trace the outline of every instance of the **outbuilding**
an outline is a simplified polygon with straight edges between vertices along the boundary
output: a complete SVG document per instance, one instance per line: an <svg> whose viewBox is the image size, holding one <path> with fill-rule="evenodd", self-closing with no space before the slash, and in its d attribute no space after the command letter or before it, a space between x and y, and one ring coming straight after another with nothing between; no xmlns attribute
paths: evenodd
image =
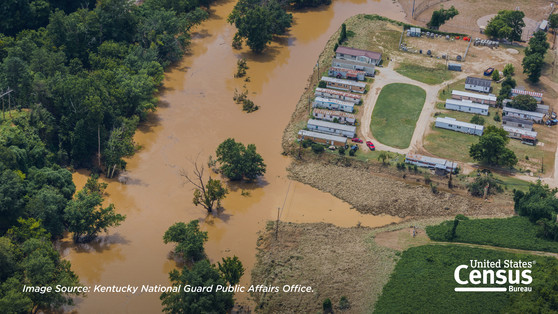
<svg viewBox="0 0 558 314"><path fill-rule="evenodd" d="M313 119L309 119L307 125L308 130L323 133L341 136L345 136L346 137L351 138L355 137L356 127L347 125L341 124L325 121Z"/></svg>
<svg viewBox="0 0 558 314"><path fill-rule="evenodd" d="M445 105L445 109L470 113L484 115L488 115L489 111L489 106L487 105L474 103L469 101L460 100L452 99L447 99Z"/></svg>
<svg viewBox="0 0 558 314"><path fill-rule="evenodd" d="M453 71L462 71L462 69L461 64L453 63L448 63L448 70Z"/></svg>
<svg viewBox="0 0 558 314"><path fill-rule="evenodd" d="M489 93L491 89L491 80L469 76L466 79L465 85L465 89L470 90L472 90L485 93Z"/></svg>
<svg viewBox="0 0 558 314"><path fill-rule="evenodd" d="M338 59L351 60L375 65L377 66L381 61L382 53L359 49L341 46L336 49L336 58Z"/></svg>
<svg viewBox="0 0 558 314"><path fill-rule="evenodd" d="M473 135L481 136L483 133L484 127L476 124L459 121L453 118L445 117L436 117L435 127L442 128Z"/></svg>
<svg viewBox="0 0 558 314"><path fill-rule="evenodd" d="M356 118L354 114L345 112L323 109L315 108L313 111L313 116L315 119L322 120L345 124L354 125L356 121Z"/></svg>
<svg viewBox="0 0 558 314"><path fill-rule="evenodd" d="M358 82L349 80L341 79L326 77L322 77L321 80L325 82L327 87L330 88L349 91L354 92L363 93L365 92L366 84L362 82Z"/></svg>
<svg viewBox="0 0 558 314"><path fill-rule="evenodd" d="M491 94L487 95L481 94L462 91L456 90L452 90L452 97L453 99L462 100L468 100L477 103L483 104L487 104L492 106L496 105L497 99L496 95Z"/></svg>
<svg viewBox="0 0 558 314"><path fill-rule="evenodd" d="M315 89L315 91L314 95L320 97L336 99L348 102L355 103L360 103L361 101L362 96L360 95L342 91L331 89L323 88L319 88L319 87Z"/></svg>
<svg viewBox="0 0 558 314"><path fill-rule="evenodd" d="M327 145L342 146L347 146L347 138L345 137L335 135L327 134L316 132L305 130L300 130L298 133L298 139L299 141L308 139L314 142L323 144Z"/></svg>
<svg viewBox="0 0 558 314"><path fill-rule="evenodd" d="M313 105L314 108L321 108L333 110L338 110L346 112L351 113L354 111L354 106L355 104L351 102L342 101L337 99L326 98L322 97L316 97L314 102Z"/></svg>

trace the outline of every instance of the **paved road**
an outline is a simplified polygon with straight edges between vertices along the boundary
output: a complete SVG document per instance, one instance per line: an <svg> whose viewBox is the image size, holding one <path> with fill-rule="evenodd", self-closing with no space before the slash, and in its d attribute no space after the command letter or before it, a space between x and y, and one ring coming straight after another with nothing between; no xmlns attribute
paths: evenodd
<svg viewBox="0 0 558 314"><path fill-rule="evenodd" d="M466 74L461 74L452 80L439 85L429 85L409 78L400 74L393 70L395 61L391 61L387 67L379 68L380 74L376 76L363 106L363 113L360 129L362 135L365 141L369 140L373 142L377 149L404 154L422 148L424 135L426 131L430 126L437 101L439 91L447 85L466 77ZM420 87L426 91L426 97L424 105L416 125L409 147L402 149L389 146L382 143L375 139L370 129L370 125L374 108L379 94L382 88L387 85L394 83L404 83L414 85Z"/></svg>

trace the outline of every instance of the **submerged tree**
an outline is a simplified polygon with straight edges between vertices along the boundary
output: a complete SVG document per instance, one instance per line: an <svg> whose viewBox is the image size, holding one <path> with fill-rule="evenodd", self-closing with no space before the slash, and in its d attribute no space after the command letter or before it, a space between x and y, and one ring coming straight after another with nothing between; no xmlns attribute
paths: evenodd
<svg viewBox="0 0 558 314"><path fill-rule="evenodd" d="M177 243L174 252L180 255L184 258L195 262L204 258L205 254L203 245L208 240L207 232L201 231L199 228L199 220L192 220L187 224L180 222L174 224L164 233L163 239L165 244L172 242Z"/></svg>
<svg viewBox="0 0 558 314"><path fill-rule="evenodd" d="M227 283L231 285L235 285L239 283L240 279L243 275L245 270L241 262L237 256L222 258L222 264L218 261L218 268L222 275L222 276Z"/></svg>
<svg viewBox="0 0 558 314"><path fill-rule="evenodd" d="M194 185L194 191L193 204L196 206L200 205L206 209L210 214L214 208L219 208L221 205L221 201L225 198L228 191L223 185L221 181L210 177L207 181L204 181L204 172L205 168L202 166L200 167L195 161L193 175L189 175L185 170L181 170L180 175L186 179L186 181Z"/></svg>

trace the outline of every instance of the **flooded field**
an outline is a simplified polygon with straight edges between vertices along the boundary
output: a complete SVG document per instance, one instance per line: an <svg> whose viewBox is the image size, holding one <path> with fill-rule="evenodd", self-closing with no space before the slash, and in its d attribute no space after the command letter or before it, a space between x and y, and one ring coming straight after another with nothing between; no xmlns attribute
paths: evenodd
<svg viewBox="0 0 558 314"><path fill-rule="evenodd" d="M346 18L358 13L376 13L400 20L405 19L400 7L391 1L335 0L332 5L294 14L294 24L289 34L275 42L261 56L254 56L246 50L234 51L230 46L235 29L225 22L234 5L235 1L220 1L212 7L210 19L199 26L193 36L191 51L182 62L166 74L160 107L138 131L134 140L143 147L128 163L128 184L111 182L107 189L109 202L113 202L120 213L127 215L126 221L108 235L89 245L74 246L68 238L61 243L63 253L84 284L123 285L169 285L168 272L176 266L167 256L172 246L163 244L162 235L175 222L201 219L202 228L210 233L206 248L210 261L217 262L221 257L237 255L247 269L241 285L250 282L250 270L255 260L257 232L263 228L268 220L276 220L279 207L281 221L302 222L328 222L340 226L353 226L357 224L373 227L400 221L398 217L362 215L331 195L288 179L286 169L290 159L281 155L282 134L324 44ZM183 184L179 171L192 169L192 160L205 165L209 155L213 154L218 144L230 136L246 144L255 143L267 166L267 173L258 183L229 185L230 193L223 203L224 211L214 216L208 216L202 207L193 207L191 186ZM116 313L131 312L144 313L161 311L159 293L133 295L91 293L78 301L76 307L69 309L82 313L111 312ZM247 115L232 100L235 88L241 91L245 83L250 97L261 109ZM248 60L250 82L233 78L237 61L241 56ZM73 177L80 189L86 181L86 172L77 172ZM244 303L248 295L237 295L236 299ZM242 190L249 192L249 196L242 196Z"/></svg>

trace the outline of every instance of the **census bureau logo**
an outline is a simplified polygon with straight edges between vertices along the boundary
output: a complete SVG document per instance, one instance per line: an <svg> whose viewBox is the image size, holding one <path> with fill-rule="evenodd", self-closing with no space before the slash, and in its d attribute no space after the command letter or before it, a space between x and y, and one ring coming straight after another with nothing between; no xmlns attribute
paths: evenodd
<svg viewBox="0 0 558 314"><path fill-rule="evenodd" d="M532 287L528 286L533 282L532 273L532 268L536 261L506 260L470 260L470 263L457 266L454 272L454 279L459 286L454 288L456 292L532 292Z"/></svg>

